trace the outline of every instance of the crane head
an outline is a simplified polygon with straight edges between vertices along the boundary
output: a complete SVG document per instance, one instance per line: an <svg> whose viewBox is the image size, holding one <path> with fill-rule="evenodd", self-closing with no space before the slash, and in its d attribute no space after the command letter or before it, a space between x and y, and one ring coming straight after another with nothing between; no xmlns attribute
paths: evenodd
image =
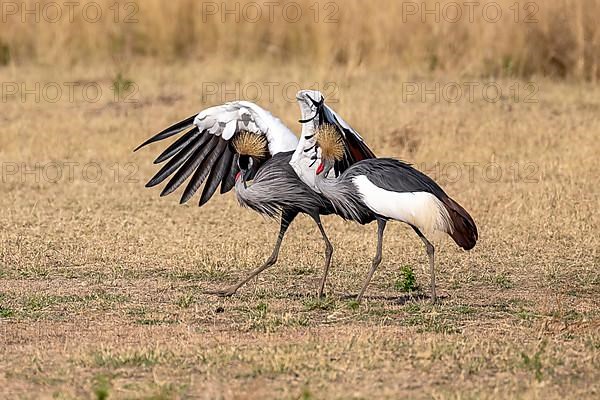
<svg viewBox="0 0 600 400"><path fill-rule="evenodd" d="M236 135L232 143L233 149L237 154L237 163L241 172L236 176L236 181L241 178L245 188L247 188L247 181L252 179L260 166L261 162L269 156L267 139L264 136L246 131L242 131Z"/></svg>
<svg viewBox="0 0 600 400"><path fill-rule="evenodd" d="M245 189L247 189L247 181L251 180L254 174L254 161L252 156L246 155L239 155L238 158L237 163L240 170L236 177L236 180L241 179Z"/></svg>
<svg viewBox="0 0 600 400"><path fill-rule="evenodd" d="M312 121L318 117L323 107L325 101L324 97L320 91L310 90L301 90L297 93L296 98L301 109L302 119L298 122L303 123L307 123Z"/></svg>

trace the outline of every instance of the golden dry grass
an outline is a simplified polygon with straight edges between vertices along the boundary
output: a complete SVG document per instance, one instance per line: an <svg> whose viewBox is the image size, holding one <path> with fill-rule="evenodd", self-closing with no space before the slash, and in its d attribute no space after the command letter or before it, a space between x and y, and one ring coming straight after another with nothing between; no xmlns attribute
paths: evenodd
<svg viewBox="0 0 600 400"><path fill-rule="evenodd" d="M175 66L139 62L124 71L138 85L137 103L116 102L107 93L96 103L63 99L55 103L10 97L2 104L0 146L3 176L0 192L0 393L9 398L144 398L596 398L600 392L600 296L598 186L600 119L600 92L598 87L538 80L537 103L516 102L509 95L492 104L478 97L472 102L401 101L403 86L413 76L398 70L320 66L312 69L266 62L222 63L208 61ZM359 309L346 296L357 293L375 247L375 226L360 227L328 216L324 222L336 250L325 301L314 300L323 261L323 247L316 226L305 216L296 221L287 235L279 263L228 300L202 294L204 290L232 283L268 257L279 225L238 207L232 194L212 199L205 207L179 206L176 197L158 198L158 190L145 190L143 184L156 170L151 164L161 145L134 154L130 151L152 133L219 100L213 98L202 101L203 82L295 82L304 87L318 81L339 83L337 110L362 133L377 154L403 157L429 172L473 215L480 229L480 243L468 254L447 241L438 247L438 282L441 305L428 304L426 257L420 240L402 224L391 224L386 233L384 260ZM116 77L113 68L75 66L69 70L27 66L2 69L5 82L98 82L106 89ZM298 131L298 108L278 91L273 101L257 100ZM402 265L413 267L420 290L410 296L395 288ZM73 163L72 181L66 174L55 184L56 168L51 162ZM101 166L102 176L94 184L96 169L83 170L91 161ZM503 88L527 82L502 81ZM455 180L457 164L463 176Z"/></svg>
<svg viewBox="0 0 600 400"><path fill-rule="evenodd" d="M90 7L81 2L71 7L50 0L3 3L0 31L0 64L12 63L23 65L33 61L64 66L111 61L120 63L135 57L148 57L161 62L179 62L189 60L209 60L219 56L225 59L267 59L359 67L408 65L423 72L444 71L473 76L546 76L595 81L600 77L600 30L597 20L600 9L599 0L544 0L516 2L512 0L498 0L491 2L458 2L450 0L405 1L385 0L370 3L361 0L327 1L302 0L273 2L242 0L233 2L180 0L167 2L160 0L128 1L98 0Z"/></svg>

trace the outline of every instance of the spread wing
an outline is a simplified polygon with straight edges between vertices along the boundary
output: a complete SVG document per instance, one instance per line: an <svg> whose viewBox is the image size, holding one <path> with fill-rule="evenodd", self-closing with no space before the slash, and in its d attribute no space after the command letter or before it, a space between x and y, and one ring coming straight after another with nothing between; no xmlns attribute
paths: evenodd
<svg viewBox="0 0 600 400"><path fill-rule="evenodd" d="M295 150L299 140L282 122L267 111L252 102L239 101L228 103L203 110L197 115L191 116L165 129L138 146L134 152L150 144L181 134L179 138L167 147L155 160L155 164L166 163L145 186L154 187L170 177L160 196L165 196L173 192L192 176L187 185L181 198L181 203L187 202L204 183L204 188L201 195L199 205L204 205L212 196L220 185L220 192L225 193L231 190L235 184L235 177L239 170L235 158L236 153L232 141L241 131L263 136L267 142L270 155Z"/></svg>
<svg viewBox="0 0 600 400"><path fill-rule="evenodd" d="M372 151L366 144L360 134L355 130L340 116L332 109L323 103L319 116L319 127L323 124L328 124L334 127L341 135L344 146L344 157L340 160L335 162L334 169L336 177L350 166L357 162L365 159L376 158L375 154Z"/></svg>

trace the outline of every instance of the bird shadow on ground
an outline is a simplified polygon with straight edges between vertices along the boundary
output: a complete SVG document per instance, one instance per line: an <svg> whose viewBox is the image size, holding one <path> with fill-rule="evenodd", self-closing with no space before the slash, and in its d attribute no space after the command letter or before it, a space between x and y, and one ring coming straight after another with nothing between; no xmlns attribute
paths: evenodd
<svg viewBox="0 0 600 400"><path fill-rule="evenodd" d="M365 295L362 300L387 301L402 305L414 301L430 301L430 296L429 295L418 293L420 294L406 294L398 296L390 295ZM358 294L356 293L328 293L320 300L334 299L346 301L355 300ZM318 299L317 295L312 292L289 292L279 298L296 299L294 300L312 298ZM438 296L438 301L448 298L445 296Z"/></svg>
<svg viewBox="0 0 600 400"><path fill-rule="evenodd" d="M390 295L365 295L362 300L369 300L388 301L399 305L403 305L413 301L430 301L431 297L427 295L419 293L420 294L407 294L398 296ZM357 298L357 294L345 293L338 296L341 300L353 300ZM447 296L438 296L438 303L443 300L447 298Z"/></svg>
<svg viewBox="0 0 600 400"><path fill-rule="evenodd" d="M421 293L415 293L413 294L391 295L365 295L363 298L363 303L365 300L390 302L399 305L403 305L412 302L419 301L430 302L431 298L429 295ZM303 300L313 298L318 300L316 293L312 292L291 291L284 294L276 295L273 296L274 298L296 300ZM334 299L346 301L355 300L358 294L356 293L349 293L331 293L327 294L320 300ZM446 300L449 296L438 296L437 303L438 304ZM205 289L204 294L215 297L220 297ZM243 291L234 296L244 296Z"/></svg>

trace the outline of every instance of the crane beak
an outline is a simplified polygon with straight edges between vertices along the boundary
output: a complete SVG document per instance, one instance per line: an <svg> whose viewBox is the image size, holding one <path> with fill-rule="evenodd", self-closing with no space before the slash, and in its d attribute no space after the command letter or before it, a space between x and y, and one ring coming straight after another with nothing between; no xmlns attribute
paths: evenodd
<svg viewBox="0 0 600 400"><path fill-rule="evenodd" d="M236 182L241 178L244 188L245 189L247 189L246 176L247 172L245 171L241 171L239 172L238 172L235 178Z"/></svg>
<svg viewBox="0 0 600 400"><path fill-rule="evenodd" d="M320 175L324 170L324 164L322 163L321 162L317 168L316 173L316 175Z"/></svg>
<svg viewBox="0 0 600 400"><path fill-rule="evenodd" d="M252 173L253 172L249 169L245 170L242 170L240 173L242 181L243 184L245 189L247 189L247 182L249 179Z"/></svg>

